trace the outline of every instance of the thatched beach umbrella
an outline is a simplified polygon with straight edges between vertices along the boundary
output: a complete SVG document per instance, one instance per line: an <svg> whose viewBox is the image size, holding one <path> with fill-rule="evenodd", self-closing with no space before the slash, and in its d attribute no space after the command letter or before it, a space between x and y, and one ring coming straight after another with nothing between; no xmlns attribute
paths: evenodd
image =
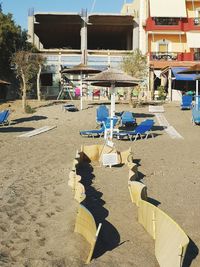
<svg viewBox="0 0 200 267"><path fill-rule="evenodd" d="M113 135L113 118L115 114L115 88L118 87L130 87L138 85L138 83L142 80L139 80L131 76L126 74L122 71L117 69L110 68L97 74L96 75L86 79L84 80L92 82L92 85L98 86L109 87L111 88L111 108L110 115L111 119L110 132L110 139L112 139Z"/></svg>
<svg viewBox="0 0 200 267"><path fill-rule="evenodd" d="M65 73L76 74L80 75L80 107L81 111L83 109L82 94L82 75L84 74L88 74L97 73L101 71L102 70L95 69L90 67L86 65L81 63L81 64L75 66L69 69L66 68L61 71L61 73Z"/></svg>
<svg viewBox="0 0 200 267"><path fill-rule="evenodd" d="M185 70L178 72L178 74L194 74L199 75L200 73L200 64L196 64L192 66ZM198 87L199 87L198 80L199 80L197 76L196 78L196 109L198 109L198 96L199 92Z"/></svg>

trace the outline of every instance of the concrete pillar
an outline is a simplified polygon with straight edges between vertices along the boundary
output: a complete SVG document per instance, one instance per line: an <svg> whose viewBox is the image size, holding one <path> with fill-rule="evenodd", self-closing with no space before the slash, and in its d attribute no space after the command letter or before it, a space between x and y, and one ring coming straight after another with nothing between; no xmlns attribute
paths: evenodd
<svg viewBox="0 0 200 267"><path fill-rule="evenodd" d="M43 49L43 45L41 44L39 39L37 35L34 32L34 15L29 15L28 18L28 42L33 43L31 44L35 45L35 47L39 50Z"/></svg>
<svg viewBox="0 0 200 267"><path fill-rule="evenodd" d="M81 31L80 35L81 33L81 55L82 53L81 58L81 63L86 64L87 64L87 12L83 12L82 10L82 18Z"/></svg>
<svg viewBox="0 0 200 267"><path fill-rule="evenodd" d="M169 68L168 75L168 94L169 100L171 103L172 99L172 73L171 68Z"/></svg>
<svg viewBox="0 0 200 267"><path fill-rule="evenodd" d="M133 35L132 46L132 50L138 49L139 47L139 27L138 23L134 20L133 25Z"/></svg>
<svg viewBox="0 0 200 267"><path fill-rule="evenodd" d="M143 25L144 9L144 1L142 0L140 0L139 9L139 47L140 51L144 54L145 53L144 48L144 46L145 48L144 43L146 40L144 40L144 32Z"/></svg>
<svg viewBox="0 0 200 267"><path fill-rule="evenodd" d="M153 100L154 98L154 72L153 68L150 67L149 70L149 82L150 96L150 100Z"/></svg>
<svg viewBox="0 0 200 267"><path fill-rule="evenodd" d="M33 45L34 43L34 15L30 16L28 16L28 42L32 43Z"/></svg>

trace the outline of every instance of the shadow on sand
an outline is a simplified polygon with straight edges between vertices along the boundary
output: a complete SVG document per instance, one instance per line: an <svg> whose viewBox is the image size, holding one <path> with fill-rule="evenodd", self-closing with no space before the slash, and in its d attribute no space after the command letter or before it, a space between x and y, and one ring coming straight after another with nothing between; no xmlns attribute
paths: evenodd
<svg viewBox="0 0 200 267"><path fill-rule="evenodd" d="M20 123L32 121L37 121L46 119L49 118L45 116L41 116L33 115L35 116L21 118L13 120L12 119L12 123L10 124L14 125Z"/></svg>
<svg viewBox="0 0 200 267"><path fill-rule="evenodd" d="M199 250L195 243L194 243L192 239L188 238L190 239L189 244L186 251L185 257L183 263L182 267L183 266L184 267L190 267L192 262L197 256L199 254Z"/></svg>
<svg viewBox="0 0 200 267"><path fill-rule="evenodd" d="M77 174L82 177L81 182L84 185L86 193L86 199L81 203L93 214L96 224L102 223L102 227L96 244L94 253L93 257L98 258L107 251L113 250L115 248L120 245L120 236L116 228L109 222L106 219L109 213L107 209L104 208L105 202L102 198L103 194L102 192L92 186L94 177L93 172L93 167L87 162L81 162L77 170Z"/></svg>
<svg viewBox="0 0 200 267"><path fill-rule="evenodd" d="M0 128L0 133L3 132L1 133L16 132L23 132L35 130L35 128L31 127L7 127L3 128Z"/></svg>

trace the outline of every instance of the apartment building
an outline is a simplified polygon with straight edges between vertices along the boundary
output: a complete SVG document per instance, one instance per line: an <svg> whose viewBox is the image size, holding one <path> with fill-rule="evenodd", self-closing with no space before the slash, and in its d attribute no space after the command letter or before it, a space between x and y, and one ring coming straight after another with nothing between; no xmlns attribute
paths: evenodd
<svg viewBox="0 0 200 267"><path fill-rule="evenodd" d="M125 4L122 9L121 14L133 14L138 27L135 31L138 38L138 45L141 51L149 56L149 65L150 71L149 75L150 79L150 87L152 94L157 85L161 84L167 86L169 99L173 99L173 87L182 86L181 81L181 75L177 75L178 67L182 67L182 68L196 64L200 61L200 0L134 0L133 3ZM192 80L189 86L193 86Z"/></svg>
<svg viewBox="0 0 200 267"><path fill-rule="evenodd" d="M34 44L45 57L46 61L45 66L42 71L41 78L42 91L46 90L46 94L49 96L55 97L59 94L60 71L64 66L69 68L80 63L85 63L95 68L103 69L109 66L118 68L124 55L138 47L137 36L133 33L137 30L137 26L134 22L134 18L132 14L87 14L87 10L82 10L81 13L45 13L39 12L35 13L34 10L29 10L28 23L28 33L30 37L29 41ZM80 77L76 77L72 76L73 79L79 79Z"/></svg>

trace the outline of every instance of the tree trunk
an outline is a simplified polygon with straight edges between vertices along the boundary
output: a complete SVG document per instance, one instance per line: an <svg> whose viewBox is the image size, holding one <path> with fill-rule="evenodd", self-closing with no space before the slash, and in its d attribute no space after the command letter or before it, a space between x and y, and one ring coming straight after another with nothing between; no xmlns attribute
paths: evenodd
<svg viewBox="0 0 200 267"><path fill-rule="evenodd" d="M22 107L25 112L26 102L26 82L24 73L22 71L22 80L23 84L22 95Z"/></svg>
<svg viewBox="0 0 200 267"><path fill-rule="evenodd" d="M40 83L40 79L41 69L41 65L39 65L39 70L37 74L37 96L39 102L41 99Z"/></svg>

